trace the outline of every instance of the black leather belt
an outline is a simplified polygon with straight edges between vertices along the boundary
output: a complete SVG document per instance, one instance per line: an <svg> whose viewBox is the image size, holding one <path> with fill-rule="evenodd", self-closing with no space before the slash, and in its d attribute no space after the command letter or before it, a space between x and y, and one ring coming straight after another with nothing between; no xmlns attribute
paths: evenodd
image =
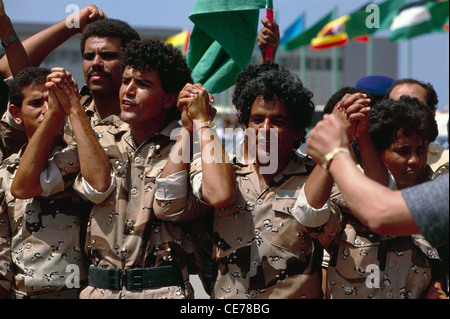
<svg viewBox="0 0 450 319"><path fill-rule="evenodd" d="M89 269L89 286L107 289L118 290L125 286L127 290L154 288L181 285L184 283L182 273L178 265L169 265L152 268L136 268L123 270L117 269L98 268L91 266Z"/></svg>

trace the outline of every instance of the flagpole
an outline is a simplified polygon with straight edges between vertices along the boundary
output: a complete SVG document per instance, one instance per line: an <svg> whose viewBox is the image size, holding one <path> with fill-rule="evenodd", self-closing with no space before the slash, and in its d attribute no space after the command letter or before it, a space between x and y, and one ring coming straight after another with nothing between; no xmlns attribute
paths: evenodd
<svg viewBox="0 0 450 319"><path fill-rule="evenodd" d="M271 24L270 29L273 30L273 0L266 0L266 17L269 21ZM267 46L266 49L266 60L273 60L273 48L269 46Z"/></svg>

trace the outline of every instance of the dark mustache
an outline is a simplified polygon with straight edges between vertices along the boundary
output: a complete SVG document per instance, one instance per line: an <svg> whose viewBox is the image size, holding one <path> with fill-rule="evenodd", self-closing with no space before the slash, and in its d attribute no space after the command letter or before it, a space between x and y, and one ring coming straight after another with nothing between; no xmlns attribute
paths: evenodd
<svg viewBox="0 0 450 319"><path fill-rule="evenodd" d="M112 77L111 73L110 73L106 71L102 68L100 68L96 67L98 68L93 68L89 71L87 75L87 76L89 80L92 75L92 73L96 72L101 73L110 78Z"/></svg>

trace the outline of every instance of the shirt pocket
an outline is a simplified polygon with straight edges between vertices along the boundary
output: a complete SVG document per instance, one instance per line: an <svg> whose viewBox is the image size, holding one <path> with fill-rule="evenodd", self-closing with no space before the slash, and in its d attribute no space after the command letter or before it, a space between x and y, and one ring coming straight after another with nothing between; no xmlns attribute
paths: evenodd
<svg viewBox="0 0 450 319"><path fill-rule="evenodd" d="M271 244L292 252L303 249L305 253L310 253L312 248L311 239L307 234L302 231L302 225L295 220L291 213L297 199L296 197L289 197L277 195L272 204L272 209L274 213L274 219L272 225L272 229Z"/></svg>
<svg viewBox="0 0 450 319"><path fill-rule="evenodd" d="M336 267L336 271L349 282L353 282L365 279L370 274L366 272L367 266L378 265L378 253L382 237L369 231L358 231L348 223L341 234L337 253Z"/></svg>

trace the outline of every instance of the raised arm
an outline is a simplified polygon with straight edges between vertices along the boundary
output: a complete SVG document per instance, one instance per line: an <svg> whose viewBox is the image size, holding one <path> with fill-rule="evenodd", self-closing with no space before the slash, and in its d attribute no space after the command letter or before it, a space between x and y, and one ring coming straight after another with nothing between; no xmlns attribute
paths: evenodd
<svg viewBox="0 0 450 319"><path fill-rule="evenodd" d="M257 43L261 53L259 64L263 64L266 59L266 48L269 46L273 48L273 59L275 59L276 53L279 45L280 39L279 26L274 20L273 26L265 16L261 20L263 27L258 34L257 39Z"/></svg>
<svg viewBox="0 0 450 319"><path fill-rule="evenodd" d="M400 192L393 191L366 177L356 165L351 156L346 152L338 152L332 160L329 170L338 185L343 197L350 209L352 214L373 231L380 234L401 235L408 235L420 232ZM348 138L341 122L334 114L324 116L323 120L317 123L314 129L310 131L309 137L307 140L307 152L317 163L321 163L323 157L337 147L348 148Z"/></svg>
<svg viewBox="0 0 450 319"><path fill-rule="evenodd" d="M386 168L368 133L370 122L370 109L369 105L370 101L365 94L361 93L354 93L356 94L343 96L342 104L342 108L345 113L350 124L348 137L350 139L354 137L358 144L362 167L366 176L386 186L389 186L389 176Z"/></svg>
<svg viewBox="0 0 450 319"><path fill-rule="evenodd" d="M47 103L47 110L39 127L29 139L12 184L11 188L11 192L14 197L22 199L37 197L41 195L43 191L40 182L40 174L47 166L49 157L55 145L55 138L57 138L63 127L65 116L63 109L61 108L54 92L50 90L46 95Z"/></svg>
<svg viewBox="0 0 450 319"><path fill-rule="evenodd" d="M98 8L94 5L89 5L74 15L65 19L34 35L24 40L23 43L26 53L32 66L39 66L50 53L75 34L82 32L87 24L94 21L106 18L106 15ZM8 66L8 61L4 56L0 61L0 70L5 70L4 78L14 75L23 68L24 63L20 64L15 54L14 56L14 60L10 60ZM74 20L75 16L79 18L79 27L76 27L77 25Z"/></svg>
<svg viewBox="0 0 450 319"><path fill-rule="evenodd" d="M189 117L193 123L194 135L197 135L200 143L200 147L202 171L202 197L208 204L214 207L225 207L233 203L236 191L236 184L234 172L227 154L222 145L221 140L218 136L214 128L208 125L213 119L215 115L215 111L209 103L209 94L201 84L187 84L180 96L179 101L179 105L187 104Z"/></svg>
<svg viewBox="0 0 450 319"><path fill-rule="evenodd" d="M76 83L72 76L62 68L54 68L49 78L50 82L48 84L49 89L54 91L65 113L69 118L76 141L79 159L81 174L86 181L98 192L105 192L109 187L111 183L111 165L107 156L100 144L92 128L88 117L78 98L78 91Z"/></svg>
<svg viewBox="0 0 450 319"><path fill-rule="evenodd" d="M4 7L3 0L0 0L0 38L5 51L6 55L0 59L0 73L3 78L7 78L12 74L17 74L21 70L32 65L29 57L22 43L18 37L15 31L10 19L7 15Z"/></svg>

